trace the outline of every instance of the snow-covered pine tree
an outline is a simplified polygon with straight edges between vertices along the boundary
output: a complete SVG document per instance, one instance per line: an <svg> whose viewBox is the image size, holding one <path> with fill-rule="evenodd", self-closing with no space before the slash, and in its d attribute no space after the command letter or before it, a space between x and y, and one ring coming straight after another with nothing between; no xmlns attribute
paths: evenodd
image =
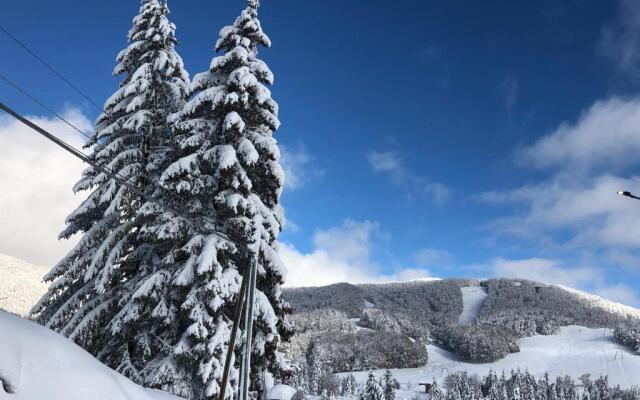
<svg viewBox="0 0 640 400"><path fill-rule="evenodd" d="M133 190L113 177L89 167L74 188L75 191L90 191L88 197L67 219L67 226L60 236L65 239L77 233L84 233L79 242L44 278L52 283L48 291L31 311L37 321L65 335L95 355L101 356L113 337L104 329L110 322L131 279L139 271L129 250L135 248L140 221L135 212L144 202L140 192L148 193L155 180L154 166L163 158L164 148L168 143L170 130L167 120L167 115L180 109L185 101L189 78L176 51L175 27L167 18L169 11L164 0L143 0L128 37L129 45L118 55L114 76L124 76L119 88L106 102L104 112L97 118L94 137L86 146L92 149L91 159L107 167L138 190ZM123 267L123 260L128 259L127 267ZM128 354L123 354L124 359L128 360Z"/></svg>
<svg viewBox="0 0 640 400"><path fill-rule="evenodd" d="M395 400L396 389L394 380L390 370L388 369L387 369L384 375L383 383L384 393L384 399L387 400Z"/></svg>
<svg viewBox="0 0 640 400"><path fill-rule="evenodd" d="M212 399L218 395L240 283L244 272L247 248L257 256L258 266L251 381L253 390L262 391L264 374L283 372L288 368L278 349L279 342L291 335L285 318L289 306L282 300L280 286L283 282L283 266L279 258L277 240L285 221L279 201L285 176L279 163L280 155L273 133L279 127L278 108L267 86L273 83L273 75L265 63L257 57L258 47L271 45L257 18L258 0L251 0L233 25L222 28L215 49L221 54L213 59L209 70L194 77L187 105L171 119L175 124L175 150L168 158L175 161L165 167L159 183L175 195L170 197L164 190L156 192L151 201L141 207L140 212L149 221L140 229L147 242L166 251L154 257L161 263L148 267L134 282L135 289L111 327L116 334L125 336L152 317L150 334L143 337L129 337L130 347L153 347L145 361L145 384L194 399ZM231 370L227 396L231 397L238 384L238 369L234 366ZM175 194L188 201L187 205L176 202ZM219 233L226 235L230 241L220 238Z"/></svg>
<svg viewBox="0 0 640 400"><path fill-rule="evenodd" d="M440 388L435 379L434 377L432 383L431 388L429 394L429 399L432 400L445 400L445 395Z"/></svg>
<svg viewBox="0 0 640 400"><path fill-rule="evenodd" d="M368 377L366 384L362 391L360 396L360 400L384 400L384 393L383 389L380 385L376 380L374 375L372 371L370 371Z"/></svg>

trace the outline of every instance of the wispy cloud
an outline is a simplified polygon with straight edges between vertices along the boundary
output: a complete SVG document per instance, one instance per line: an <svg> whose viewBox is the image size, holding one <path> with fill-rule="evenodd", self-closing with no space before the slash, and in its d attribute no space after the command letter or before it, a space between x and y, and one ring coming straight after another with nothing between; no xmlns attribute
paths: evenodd
<svg viewBox="0 0 640 400"><path fill-rule="evenodd" d="M293 147L280 144L281 156L281 164L285 172L285 188L288 190L296 190L302 188L308 183L324 175L324 169L318 165L315 159L307 150L305 144L298 143Z"/></svg>
<svg viewBox="0 0 640 400"><path fill-rule="evenodd" d="M342 282L361 283L400 281L426 278L430 276L429 270L420 267L398 269L389 273L383 272L383 268L374 260L374 250L386 236L381 230L378 223L370 221L360 221L346 220L342 225L323 230L317 231L313 238L313 249L309 252L301 252L292 245L285 243L281 246L280 254L288 271L284 286L294 287L309 286L319 286Z"/></svg>
<svg viewBox="0 0 640 400"><path fill-rule="evenodd" d="M367 154L368 162L373 170L378 173L386 174L390 179L393 184L404 188L409 196L425 197L429 199L436 205L442 205L448 200L451 194L451 189L443 183L431 181L425 177L413 173L406 168L400 154L395 151L372 151Z"/></svg>
<svg viewBox="0 0 640 400"><path fill-rule="evenodd" d="M600 39L597 46L598 53L610 60L621 75L631 80L636 82L640 81L640 3L634 0L620 0L617 13L615 17L603 26Z"/></svg>
<svg viewBox="0 0 640 400"><path fill-rule="evenodd" d="M575 123L563 123L558 128L535 143L519 152L518 157L521 164L544 168L556 167L573 170L592 171L602 167L625 167L637 162L637 150L640 146L640 99L623 99L614 97L603 101L598 101L585 111Z"/></svg>
<svg viewBox="0 0 640 400"><path fill-rule="evenodd" d="M421 267L429 267L446 268L452 266L454 262L454 258L452 254L445 250L430 248L424 248L419 250L414 254L413 258L416 264Z"/></svg>
<svg viewBox="0 0 640 400"><path fill-rule="evenodd" d="M574 121L563 122L553 131L532 144L517 151L517 163L521 166L540 170L549 175L545 178L513 189L490 191L477 195L476 199L489 204L499 205L506 213L490 222L488 228L497 236L532 244L541 252L557 254L561 260L570 258L572 262L588 260L590 265L598 265L598 269L590 268L572 269L560 261L553 261L554 273L548 277L584 276L584 280L573 285L583 289L590 280L593 287L610 297L617 293L619 299L633 290L608 284L607 275L602 272L602 268L623 268L640 273L640 208L636 203L615 194L619 190L640 188L640 177L629 173L629 168L640 165L635 151L640 145L640 100L612 98L597 102L587 109ZM538 263L530 272L541 271L540 277L547 275L548 263Z"/></svg>

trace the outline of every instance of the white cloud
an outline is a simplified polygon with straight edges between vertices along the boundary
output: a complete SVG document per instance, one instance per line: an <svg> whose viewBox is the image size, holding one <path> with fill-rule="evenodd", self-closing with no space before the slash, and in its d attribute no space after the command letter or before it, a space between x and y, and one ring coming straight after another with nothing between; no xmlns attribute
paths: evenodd
<svg viewBox="0 0 640 400"><path fill-rule="evenodd" d="M84 167L81 161L75 158L24 125L7 117L2 117L0 121L0 211L0 253L9 254L34 263L50 266L59 260L73 245L73 240L58 241L58 235L65 226L65 218L79 203L83 197L73 194L72 187L79 178ZM67 125L57 120L43 117L29 117L30 120L77 147L81 147L83 143L82 137ZM64 117L83 130L91 130L91 122L77 109L71 109L64 112Z"/></svg>
<svg viewBox="0 0 640 400"><path fill-rule="evenodd" d="M640 177L622 178L610 175L602 175L583 182L564 177L556 177L534 186L527 186L509 191L488 192L478 196L481 200L495 204L517 203L524 206L523 211L495 220L493 225L500 233L513 234L524 237L536 236L556 231L572 231L570 244L592 248L600 248L604 246L629 247L640 247L640 204L617 195L617 191L626 188L640 188Z"/></svg>
<svg viewBox="0 0 640 400"><path fill-rule="evenodd" d="M631 288L623 284L608 285L603 269L588 267L578 267L570 268L563 265L560 261L542 258L535 258L515 260L510 260L498 258L491 262L489 266L493 276L498 277L526 279L544 283L562 285L590 292L611 300L634 306L640 305L640 301Z"/></svg>
<svg viewBox="0 0 640 400"><path fill-rule="evenodd" d="M447 186L439 182L434 182L432 183L428 183L423 186L422 189L425 194L432 199L433 202L437 205L441 205L445 203L449 198L451 194L451 189Z"/></svg>
<svg viewBox="0 0 640 400"><path fill-rule="evenodd" d="M405 172L402 162L399 156L396 152L392 151L379 152L377 151L372 151L367 154L368 161L375 172L388 172L399 177L404 176Z"/></svg>
<svg viewBox="0 0 640 400"><path fill-rule="evenodd" d="M313 243L315 248L324 250L336 259L352 263L370 264L372 246L375 236L380 234L379 227L377 223L369 221L358 222L351 220L346 220L341 227L333 227L326 230L317 231L313 238Z"/></svg>
<svg viewBox="0 0 640 400"><path fill-rule="evenodd" d="M597 49L600 54L609 59L620 73L634 80L640 79L640 3L634 0L620 0L617 16L603 26L601 37Z"/></svg>
<svg viewBox="0 0 640 400"><path fill-rule="evenodd" d="M281 245L280 255L288 271L285 283L287 287L319 286L342 282L361 283L400 281L429 278L429 271L423 268L413 268L401 269L388 274L381 272L381 268L372 259L372 252L378 240L382 234L377 223L369 221L360 222L347 220L340 226L316 232L313 239L313 251L306 253L301 252L292 245L285 243Z"/></svg>
<svg viewBox="0 0 640 400"><path fill-rule="evenodd" d="M558 166L574 169L589 170L605 165L611 167L624 167L638 162L637 151L640 146L640 99L633 99L625 100L615 97L604 101L598 101L582 114L578 121L573 124L563 123L554 131L520 153L521 162L528 163L540 168Z"/></svg>
<svg viewBox="0 0 640 400"><path fill-rule="evenodd" d="M633 289L607 284L607 274L602 273L602 268L634 274L640 270L640 203L617 195L618 190L640 191L640 176L630 175L627 170L640 164L636 151L640 146L640 98L632 99L612 98L594 103L574 123L564 122L558 128L535 143L517 152L520 165L547 169L549 176L534 184L527 184L515 189L492 191L475 196L481 201L499 206L507 210L505 215L492 221L489 225L496 235L523 240L535 249L556 255L565 260L588 260L590 265L598 265L599 269L567 268L565 263L555 262L553 271L546 271L551 267L543 262L530 270L529 274L540 273L539 277L549 276L559 280L582 279L577 282L563 282L583 289L590 280L595 290L607 296L629 303Z"/></svg>
<svg viewBox="0 0 640 400"><path fill-rule="evenodd" d="M443 183L437 182L432 182L423 177L412 173L406 168L400 155L394 151L372 151L367 154L368 161L372 169L376 172L388 175L392 182L396 185L404 187L409 197L417 196L429 198L435 205L442 205L448 200L451 194L451 189Z"/></svg>
<svg viewBox="0 0 640 400"><path fill-rule="evenodd" d="M624 176L624 168L638 164L637 150L640 146L640 99L625 100L614 98L609 100L597 102L591 107L573 124L563 123L553 132L519 153L524 164L549 168L552 174L548 179L533 185L526 185L513 190L492 191L476 196L482 201L494 204L514 203L520 205L519 211L497 220L493 224L501 233L516 234L523 236L536 236L564 231L569 234L568 243L588 249L595 248L610 251L614 247L640 248L640 207L638 203L616 195L617 190L637 190L640 186L640 176Z"/></svg>
<svg viewBox="0 0 640 400"><path fill-rule="evenodd" d="M288 190L295 190L304 186L310 181L319 177L324 174L324 170L315 165L313 157L308 152L304 144L298 143L294 148L280 144L281 156L281 164L285 172L285 188Z"/></svg>

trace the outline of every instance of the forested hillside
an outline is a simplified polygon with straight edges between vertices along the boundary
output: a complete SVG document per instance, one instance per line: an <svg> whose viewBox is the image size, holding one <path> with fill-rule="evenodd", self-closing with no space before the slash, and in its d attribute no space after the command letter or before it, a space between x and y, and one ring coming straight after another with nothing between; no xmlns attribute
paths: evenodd
<svg viewBox="0 0 640 400"><path fill-rule="evenodd" d="M318 391L331 373L386 368L413 368L425 365L429 358L424 345L433 344L450 351L464 361L487 363L502 359L509 354L519 351L518 340L527 336L556 334L562 326L577 325L592 328L616 329L618 342L631 347L637 346L637 314L631 315L627 311L634 310L602 299L596 302L562 287L521 280L503 279L484 280L450 279L442 281L352 285L343 283L322 287L286 289L283 295L295 310L291 321L298 332L284 349L299 368L293 380L309 382L311 393ZM473 323L458 323L463 310L463 295L461 289L466 286L475 286L486 292Z"/></svg>

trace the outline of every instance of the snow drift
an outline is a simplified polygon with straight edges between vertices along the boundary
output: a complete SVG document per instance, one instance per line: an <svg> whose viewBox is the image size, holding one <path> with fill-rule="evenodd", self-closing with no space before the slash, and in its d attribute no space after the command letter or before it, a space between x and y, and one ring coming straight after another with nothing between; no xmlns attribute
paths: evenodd
<svg viewBox="0 0 640 400"><path fill-rule="evenodd" d="M103 365L89 354L65 338L41 326L0 310L0 387L0 400L153 400L178 400L179 398L162 392L143 388Z"/></svg>

